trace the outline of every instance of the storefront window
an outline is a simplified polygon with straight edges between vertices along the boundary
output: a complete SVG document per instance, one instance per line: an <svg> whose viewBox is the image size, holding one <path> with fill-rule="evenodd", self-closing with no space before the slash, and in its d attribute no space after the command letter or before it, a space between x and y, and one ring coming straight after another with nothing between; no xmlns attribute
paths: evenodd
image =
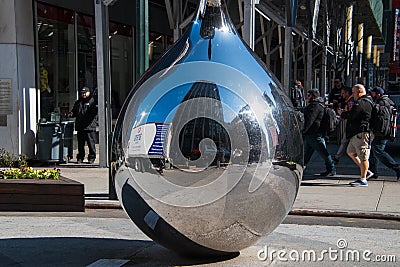
<svg viewBox="0 0 400 267"><path fill-rule="evenodd" d="M39 80L40 96L40 111L41 117L50 120L52 111L62 115L67 113L71 105L70 99L75 98L75 52L74 29L74 12L69 10L45 5L38 3L37 7L38 19L37 28L38 34L39 62L40 82Z"/></svg>
<svg viewBox="0 0 400 267"><path fill-rule="evenodd" d="M38 42L40 77L39 85L40 89L40 109L42 118L50 121L52 113L60 113L62 119L70 111L77 98L79 89L85 86L91 90L94 96L97 96L97 70L95 24L94 17L78 13L74 11L39 3L37 7L38 21L37 29L38 33ZM133 26L113 22L109 22L110 57L111 71L111 104L112 118L116 119L124 102L126 97L134 85L133 42ZM165 48L165 36L160 47Z"/></svg>
<svg viewBox="0 0 400 267"><path fill-rule="evenodd" d="M133 78L133 49L132 26L111 22L109 24L111 59L111 104L112 118L116 119L124 102L134 83Z"/></svg>
<svg viewBox="0 0 400 267"><path fill-rule="evenodd" d="M97 82L96 55L96 42L95 31L94 18L86 15L78 14L77 17L77 36L78 58L78 90L86 86L96 95L97 91Z"/></svg>

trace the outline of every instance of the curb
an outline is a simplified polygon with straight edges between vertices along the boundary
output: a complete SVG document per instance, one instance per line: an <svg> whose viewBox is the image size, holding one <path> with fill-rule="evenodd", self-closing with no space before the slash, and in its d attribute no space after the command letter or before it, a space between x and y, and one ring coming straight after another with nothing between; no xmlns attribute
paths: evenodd
<svg viewBox="0 0 400 267"><path fill-rule="evenodd" d="M334 217L355 218L370 219L391 220L400 221L400 214L396 214L380 213L374 212L352 211L345 211L323 210L315 210L299 209L295 209L291 211L290 210L289 215L304 216L315 216Z"/></svg>
<svg viewBox="0 0 400 267"><path fill-rule="evenodd" d="M122 207L119 203L109 203L99 202L97 203L93 201L85 201L85 209L122 209Z"/></svg>
<svg viewBox="0 0 400 267"><path fill-rule="evenodd" d="M336 217L353 218L374 219L387 220L391 220L400 221L400 213L398 214L379 213L373 212L351 211L345 211L323 210L316 210L298 209L294 209L289 212L289 215L302 216L311 216ZM109 203L101 202L97 203L94 201L85 202L85 209L123 209L119 202L117 203Z"/></svg>

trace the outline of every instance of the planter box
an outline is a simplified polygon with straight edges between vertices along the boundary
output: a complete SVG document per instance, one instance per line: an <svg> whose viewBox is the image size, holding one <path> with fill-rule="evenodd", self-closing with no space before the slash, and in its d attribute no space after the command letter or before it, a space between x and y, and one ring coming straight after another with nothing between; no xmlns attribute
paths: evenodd
<svg viewBox="0 0 400 267"><path fill-rule="evenodd" d="M84 185L76 181L60 176L60 180L26 179L0 179L0 211L80 211L78 212L84 211Z"/></svg>

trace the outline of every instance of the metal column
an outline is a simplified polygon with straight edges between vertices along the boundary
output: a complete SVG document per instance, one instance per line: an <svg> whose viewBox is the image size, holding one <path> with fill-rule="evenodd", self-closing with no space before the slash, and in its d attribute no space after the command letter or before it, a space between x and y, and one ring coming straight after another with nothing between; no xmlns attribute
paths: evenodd
<svg viewBox="0 0 400 267"><path fill-rule="evenodd" d="M135 42L135 46L136 54L135 52L136 64L136 79L138 80L144 73L148 69L149 65L148 48L149 39L148 16L148 0L136 0L136 29L135 34L136 38Z"/></svg>
<svg viewBox="0 0 400 267"><path fill-rule="evenodd" d="M98 93L99 127L99 165L102 167L108 167L109 163L109 157L111 134L111 120L110 111L108 103L110 103L110 66L109 45L108 14L108 9L101 0L94 0L95 10L96 41L97 67L97 87Z"/></svg>
<svg viewBox="0 0 400 267"><path fill-rule="evenodd" d="M296 23L297 7L298 5L297 0L286 0L286 19L285 36L284 59L284 72L283 81L284 89L287 95L290 95L290 84L292 81L292 28Z"/></svg>
<svg viewBox="0 0 400 267"><path fill-rule="evenodd" d="M255 6L260 1L256 0L244 0L244 27L243 38L251 49L254 50L255 32Z"/></svg>

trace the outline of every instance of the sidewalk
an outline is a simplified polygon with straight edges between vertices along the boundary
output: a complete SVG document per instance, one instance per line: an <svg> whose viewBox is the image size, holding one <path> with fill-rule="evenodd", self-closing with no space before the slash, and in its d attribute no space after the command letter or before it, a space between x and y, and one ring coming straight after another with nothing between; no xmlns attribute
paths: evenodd
<svg viewBox="0 0 400 267"><path fill-rule="evenodd" d="M320 177L319 174L325 170L324 162L315 152L304 173L302 183L291 213L294 214L311 215L344 216L384 218L392 218L400 220L400 182L396 182L396 177L394 171L388 169L381 164L379 167L379 178L374 180L369 180L369 187L353 187L349 186L349 182L356 180L359 175L358 167L347 156L342 158L337 166L337 175L333 177ZM120 206L118 201L108 200L108 168L98 168L98 158L94 165L84 164L75 164L75 157L70 164L60 164L61 174L66 177L80 182L85 185L86 203L86 207L93 207L116 208ZM333 154L339 147L335 144L328 144L328 150ZM392 149L397 152L395 158L400 161L399 149L397 146Z"/></svg>

